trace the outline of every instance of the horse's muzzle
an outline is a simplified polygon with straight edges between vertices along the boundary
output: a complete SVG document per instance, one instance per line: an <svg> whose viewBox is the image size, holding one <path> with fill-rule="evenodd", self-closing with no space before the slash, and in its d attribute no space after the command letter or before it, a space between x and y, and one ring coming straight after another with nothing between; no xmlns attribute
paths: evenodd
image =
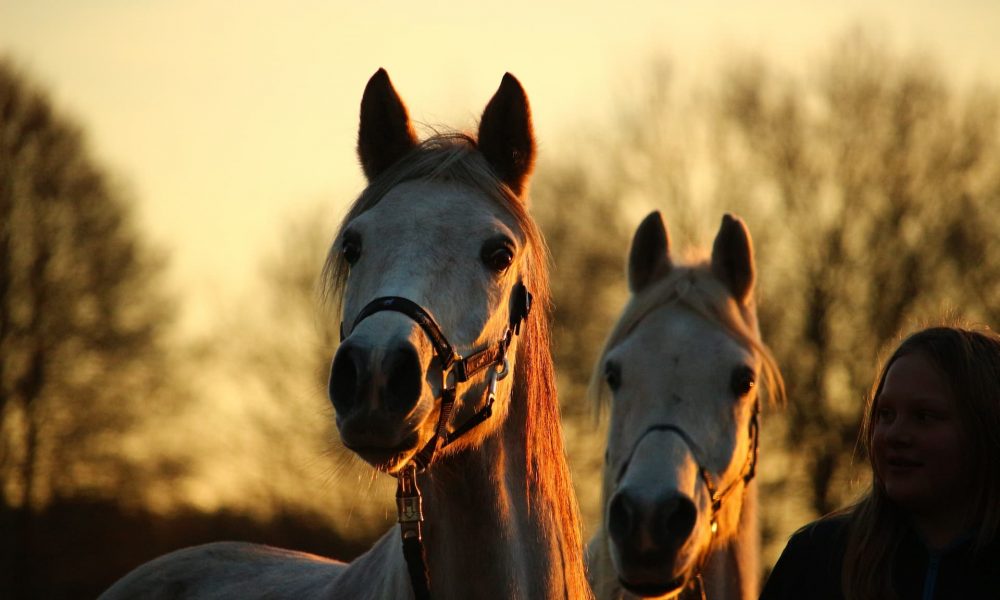
<svg viewBox="0 0 1000 600"><path fill-rule="evenodd" d="M413 410L421 395L422 374L420 360L416 349L409 341L401 340L382 352L377 352L372 349L347 340L339 348L332 364L329 382L329 396L339 416L344 417L357 410L382 411L399 415L407 415Z"/></svg>

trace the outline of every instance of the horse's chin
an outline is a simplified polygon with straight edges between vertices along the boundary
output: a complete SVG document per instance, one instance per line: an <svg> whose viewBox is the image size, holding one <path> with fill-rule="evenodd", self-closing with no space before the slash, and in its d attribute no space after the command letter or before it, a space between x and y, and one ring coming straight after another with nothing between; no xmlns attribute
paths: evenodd
<svg viewBox="0 0 1000 600"><path fill-rule="evenodd" d="M623 557L612 551L612 560L619 582L623 589L640 598L659 598L666 599L677 598L689 585L694 574L692 564L684 555L661 561L622 561Z"/></svg>
<svg viewBox="0 0 1000 600"><path fill-rule="evenodd" d="M377 470L390 474L394 474L400 470L410 461L420 448L420 436L416 430L405 436L399 444L389 447L369 445L352 445L345 442L345 446Z"/></svg>
<svg viewBox="0 0 1000 600"><path fill-rule="evenodd" d="M623 589L634 595L643 598L662 598L664 599L675 598L686 588L688 581L686 577L679 577L663 583L633 583L619 577L619 582Z"/></svg>

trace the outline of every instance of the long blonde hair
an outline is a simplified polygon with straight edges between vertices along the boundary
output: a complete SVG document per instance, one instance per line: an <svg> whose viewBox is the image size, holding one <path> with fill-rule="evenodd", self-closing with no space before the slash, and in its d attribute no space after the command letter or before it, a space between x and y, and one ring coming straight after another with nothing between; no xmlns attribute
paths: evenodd
<svg viewBox="0 0 1000 600"><path fill-rule="evenodd" d="M973 507L973 548L976 552L1000 538L1000 335L988 329L965 328L956 326L937 326L918 331L905 339L885 363L867 401L859 442L867 453L872 469L872 485L866 495L848 511L850 519L842 576L844 596L851 600L884 600L896 598L892 579L893 563L906 527L905 517L888 497L876 470L871 451L878 398L890 366L902 356L919 353L939 367L955 397L962 427L972 447L971 468L978 474Z"/></svg>

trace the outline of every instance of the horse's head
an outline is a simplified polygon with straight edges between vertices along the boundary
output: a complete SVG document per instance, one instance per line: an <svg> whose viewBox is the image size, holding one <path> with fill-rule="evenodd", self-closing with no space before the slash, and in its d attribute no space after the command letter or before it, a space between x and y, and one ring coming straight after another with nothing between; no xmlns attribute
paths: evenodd
<svg viewBox="0 0 1000 600"><path fill-rule="evenodd" d="M631 592L648 597L673 596L685 588L699 572L712 545L726 543L738 526L744 489L754 474L757 444L758 380L777 378L777 371L758 337L753 295L755 272L751 239L742 220L725 215L708 263L694 266L675 265L670 258L668 235L659 213L650 214L638 228L630 250L628 276L632 298L606 345L594 382L612 395L610 428L604 478L605 518L609 553L620 583Z"/></svg>
<svg viewBox="0 0 1000 600"><path fill-rule="evenodd" d="M505 416L512 378L495 377L505 355L513 370L517 339L514 335L509 348L503 342L506 333L526 306L521 284L531 287L532 265L541 249L522 198L533 163L534 145L527 97L516 79L507 74L481 117L478 138L454 134L437 135L421 143L416 139L405 107L382 69L370 79L362 98L358 154L369 184L345 218L332 247L327 266L331 287L341 290L342 340L331 367L329 391L343 443L372 465L392 473L402 467L434 436L441 412L443 389L456 388L454 408L445 420L454 425L463 423L483 409L488 381L498 379L494 415L443 452L472 443L493 431ZM451 363L456 353L469 358L468 364Z"/></svg>

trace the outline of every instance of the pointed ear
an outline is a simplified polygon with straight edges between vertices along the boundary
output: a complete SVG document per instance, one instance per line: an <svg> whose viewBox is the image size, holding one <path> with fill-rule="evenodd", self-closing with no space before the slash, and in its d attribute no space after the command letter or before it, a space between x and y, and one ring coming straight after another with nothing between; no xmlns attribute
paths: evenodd
<svg viewBox="0 0 1000 600"><path fill-rule="evenodd" d="M357 152L364 172L368 180L372 180L417 145L418 141L411 125L406 108L392 85L387 72L380 68L368 81L362 98Z"/></svg>
<svg viewBox="0 0 1000 600"><path fill-rule="evenodd" d="M532 170L535 156L535 145L529 104L526 94L518 80L506 72L497 91L486 107L481 118L478 135L478 147L503 182L519 197L523 193Z"/></svg>
<svg viewBox="0 0 1000 600"><path fill-rule="evenodd" d="M634 294L645 288L651 283L665 276L671 270L671 262L669 256L669 239L667 231L659 211L654 211L647 216L639 226L634 236L630 250L628 266L628 278L630 291Z"/></svg>
<svg viewBox="0 0 1000 600"><path fill-rule="evenodd" d="M751 298L755 282L755 268L752 242L749 231L742 219L727 213L724 216L714 243L711 260L711 268L714 275L724 283L738 302L743 305Z"/></svg>

